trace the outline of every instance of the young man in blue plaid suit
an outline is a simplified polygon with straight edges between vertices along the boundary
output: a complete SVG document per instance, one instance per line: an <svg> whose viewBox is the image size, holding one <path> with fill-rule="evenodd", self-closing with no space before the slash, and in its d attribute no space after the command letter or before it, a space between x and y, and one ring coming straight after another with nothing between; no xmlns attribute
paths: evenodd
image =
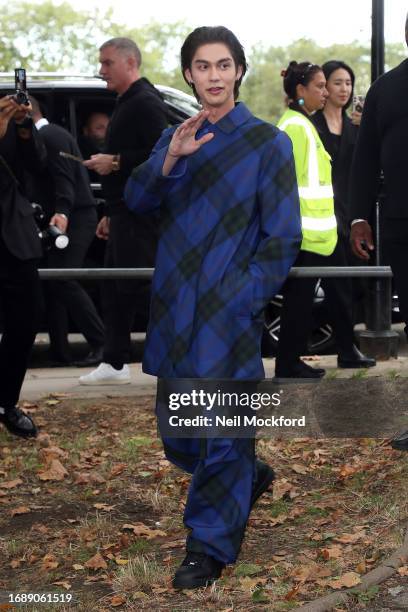
<svg viewBox="0 0 408 612"><path fill-rule="evenodd" d="M301 234L299 205L291 143L284 133L253 116L243 103L235 103L247 66L243 48L233 33L221 26L196 28L187 38L181 50L183 76L203 106L202 111L176 128L166 130L155 147L149 160L135 169L127 184L125 198L130 209L139 212L157 211L160 215L160 237L153 285L150 317L143 365L144 371L163 379L188 378L258 380L264 377L260 348L263 324L262 311L271 298L279 291L299 250ZM274 478L273 469L255 459L253 438L180 439L163 437L166 458L193 475L184 516L185 525L191 530L187 539L187 556L176 573L173 584L176 588L194 588L207 585L219 577L225 565L236 561L250 511L257 498L268 488Z"/></svg>

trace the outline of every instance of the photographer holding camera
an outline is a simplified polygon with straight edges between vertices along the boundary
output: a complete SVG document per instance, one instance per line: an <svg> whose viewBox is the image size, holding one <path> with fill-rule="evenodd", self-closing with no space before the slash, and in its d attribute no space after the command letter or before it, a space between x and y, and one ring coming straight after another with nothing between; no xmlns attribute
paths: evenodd
<svg viewBox="0 0 408 612"><path fill-rule="evenodd" d="M40 301L40 284L37 269L37 262L42 253L39 235L33 216L34 211L25 195L23 174L25 170L39 171L45 162L45 150L39 139L29 115L31 108L27 98L21 100L21 94L17 102L14 96L5 96L0 99L0 295L2 314L2 336L0 344L0 420L11 433L23 437L36 437L37 429L32 419L16 406L26 371L30 352L35 339Z"/></svg>

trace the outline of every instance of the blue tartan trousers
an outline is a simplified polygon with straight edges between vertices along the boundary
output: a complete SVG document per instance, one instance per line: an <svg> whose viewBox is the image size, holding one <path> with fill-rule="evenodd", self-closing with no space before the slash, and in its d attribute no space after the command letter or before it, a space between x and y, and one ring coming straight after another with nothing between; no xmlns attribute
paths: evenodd
<svg viewBox="0 0 408 612"><path fill-rule="evenodd" d="M255 440L246 438L231 438L191 439L162 437L164 449L167 459L175 465L192 474L184 515L184 523L191 531L187 538L186 549L190 552L203 552L226 564L234 563L239 553L251 507L250 503L255 472Z"/></svg>

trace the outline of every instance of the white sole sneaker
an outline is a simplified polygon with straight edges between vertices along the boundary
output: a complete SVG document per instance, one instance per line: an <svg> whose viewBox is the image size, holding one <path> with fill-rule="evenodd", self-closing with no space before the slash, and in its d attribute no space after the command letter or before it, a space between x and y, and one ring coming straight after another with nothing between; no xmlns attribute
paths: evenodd
<svg viewBox="0 0 408 612"><path fill-rule="evenodd" d="M102 379L98 381L92 380L86 380L86 376L79 378L79 384L84 385L92 386L107 385L121 385L130 384L132 380L128 379L120 379L116 378L108 379Z"/></svg>

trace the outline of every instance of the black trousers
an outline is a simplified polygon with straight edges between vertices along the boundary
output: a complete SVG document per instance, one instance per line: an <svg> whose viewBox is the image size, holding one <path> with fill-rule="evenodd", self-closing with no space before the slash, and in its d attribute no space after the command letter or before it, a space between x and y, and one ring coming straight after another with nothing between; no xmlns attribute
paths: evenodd
<svg viewBox="0 0 408 612"><path fill-rule="evenodd" d="M68 362L71 358L68 340L69 324L71 319L75 326L84 336L91 347L95 348L104 345L104 325L91 298L78 281L71 280L45 281L44 287L48 327L51 349L57 359ZM94 237L97 221L97 214L94 206L75 210L71 213L67 232L70 240L69 245L64 249L51 248L46 255L46 265L50 268L69 268L82 267L89 247Z"/></svg>
<svg viewBox="0 0 408 612"><path fill-rule="evenodd" d="M408 218L383 218L383 232L384 254L386 259L390 264L394 276L395 284L398 295L400 312L405 323L408 327L408 276L407 272L408 258Z"/></svg>
<svg viewBox="0 0 408 612"><path fill-rule="evenodd" d="M103 286L103 310L106 338L104 354L104 361L117 369L121 369L123 365L131 360L131 331L136 318L142 330L146 330L149 313L151 281L133 280L104 281ZM154 267L155 251L156 246L153 227L145 226L142 233L138 225L138 219L124 207L110 218L110 225L109 238L105 254L105 267L109 268L122 267Z"/></svg>
<svg viewBox="0 0 408 612"><path fill-rule="evenodd" d="M316 278L287 279L282 291L284 297L281 318L280 336L276 361L277 369L290 369L307 350L307 340L311 330L313 301L316 282ZM339 352L347 352L351 350L354 342L352 311L352 289L351 278L324 278L322 283L327 301L329 314L329 321L333 328ZM324 256L301 250L293 266L348 266L348 244L346 238L340 237L332 255Z"/></svg>
<svg viewBox="0 0 408 612"><path fill-rule="evenodd" d="M0 243L0 292L2 323L2 336L0 344L0 406L7 409L15 406L18 400L25 375L32 346L34 342L38 324L41 296L41 288L37 270L38 262L33 260L21 261L9 254L4 245Z"/></svg>

